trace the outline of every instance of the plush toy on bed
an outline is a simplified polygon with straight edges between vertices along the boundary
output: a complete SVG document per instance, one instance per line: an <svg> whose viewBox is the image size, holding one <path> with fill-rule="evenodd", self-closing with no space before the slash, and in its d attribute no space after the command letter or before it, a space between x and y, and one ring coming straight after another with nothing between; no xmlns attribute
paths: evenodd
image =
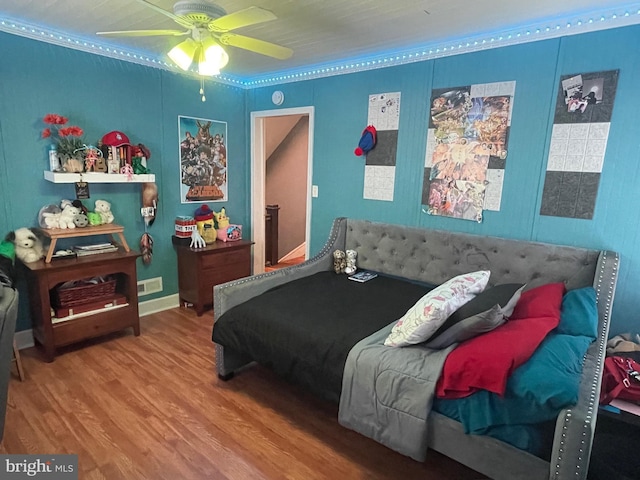
<svg viewBox="0 0 640 480"><path fill-rule="evenodd" d="M357 252L354 250L348 249L350 250L346 250L346 264L344 272L348 275L353 275L357 270L356 262L357 256Z"/></svg>
<svg viewBox="0 0 640 480"><path fill-rule="evenodd" d="M15 256L24 263L36 262L45 256L43 244L41 238L31 229L24 227L11 232L6 236L5 240L13 243L15 247Z"/></svg>
<svg viewBox="0 0 640 480"><path fill-rule="evenodd" d="M344 251L340 250L335 250L333 253L334 263L333 261L334 269L335 273L339 274L344 272L346 267L346 256Z"/></svg>

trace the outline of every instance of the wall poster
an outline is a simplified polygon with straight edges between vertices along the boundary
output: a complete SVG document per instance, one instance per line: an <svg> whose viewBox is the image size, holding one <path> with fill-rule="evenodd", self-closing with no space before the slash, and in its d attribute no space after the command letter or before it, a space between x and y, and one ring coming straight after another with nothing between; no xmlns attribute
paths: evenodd
<svg viewBox="0 0 640 480"><path fill-rule="evenodd" d="M604 160L616 90L619 70L567 75L561 77L556 103L554 122L550 143L540 215L587 219L592 219Z"/></svg>
<svg viewBox="0 0 640 480"><path fill-rule="evenodd" d="M227 156L226 142L227 138L227 123L218 121L182 116L178 116L180 172L181 183L180 188L181 203L189 203L207 201L228 201Z"/></svg>
<svg viewBox="0 0 640 480"><path fill-rule="evenodd" d="M367 153L366 157L363 198L376 200L393 201L395 177L397 144L400 112L401 92L373 94L369 96L368 119L367 125L373 125L377 132L377 142L376 147Z"/></svg>
<svg viewBox="0 0 640 480"><path fill-rule="evenodd" d="M433 89L431 99L422 198L426 213L481 222L483 210L500 210L504 171L508 150L508 140L516 81L510 81L451 88Z"/></svg>

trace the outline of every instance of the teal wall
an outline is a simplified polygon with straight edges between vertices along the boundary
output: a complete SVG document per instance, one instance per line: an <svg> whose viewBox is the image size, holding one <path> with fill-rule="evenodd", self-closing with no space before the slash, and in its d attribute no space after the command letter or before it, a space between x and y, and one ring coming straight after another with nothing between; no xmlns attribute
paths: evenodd
<svg viewBox="0 0 640 480"><path fill-rule="evenodd" d="M155 223L148 229L154 240L154 256L150 266L138 261L138 279L162 276L164 291L140 298L146 300L177 293L177 264L171 241L175 216L192 214L199 204L181 204L179 192L178 115L212 119L228 122L229 202L208 202L214 211L225 205L232 222L249 225L249 203L246 193L248 188L245 90L209 82L206 86L207 101L203 103L198 95L199 81L189 77L0 33L0 48L3 60L0 65L0 184L3 202L0 220L0 235L23 226L36 226L38 210L46 204L59 204L62 198L75 198L73 184L54 184L44 180L43 173L48 167L46 150L49 142L40 138L45 113L56 113L69 117L70 123L84 128L86 141L93 144L107 132L117 130L125 132L133 143L144 143L153 152L147 164L155 175L159 191L159 208ZM145 226L140 214L142 184L90 184L91 198L83 203L92 210L96 199L105 199L111 202L116 221L125 227L124 234L130 246L137 249ZM31 329L26 291L20 281L21 302L17 330Z"/></svg>
<svg viewBox="0 0 640 480"><path fill-rule="evenodd" d="M177 148L177 115L185 115L229 122L230 200L225 204L233 222L250 226L250 203L249 116L253 111L274 110L270 95L276 88L286 93L283 108L315 106L313 183L319 186L319 198L313 198L311 252L316 252L324 243L333 218L345 216L463 232L616 250L622 259L611 334L639 330L635 316L640 275L635 246L640 243L640 211L635 207L640 191L640 125L636 113L640 105L640 69L634 62L640 42L640 25L449 57L365 72L246 90L208 83L206 104L199 101L197 81L191 78L7 35L0 34L3 61L0 67L0 185L3 201L0 232L35 223L39 207L73 195L72 186L50 184L41 178L46 165L46 143L38 138L43 114L51 112L63 114L86 129L88 138L98 138L105 132L116 129L149 146L153 154L150 163L160 189L160 218L150 230L156 241L152 266L138 265L139 279L162 276L166 295L177 293L175 256L170 241L175 215L192 213L195 205L180 205ZM425 215L420 206L430 89L511 80L517 81L501 212L486 211L482 223ZM563 74L620 69L619 84L594 218L586 220L539 216L539 212L558 81ZM394 202L363 200L364 160L352 153L367 122L368 94L398 91L402 94ZM92 199L104 198L112 202L117 221L123 224L128 242L135 246L144 230L140 209L140 185L91 185ZM21 312L19 329L29 328L28 318Z"/></svg>
<svg viewBox="0 0 640 480"><path fill-rule="evenodd" d="M636 285L640 284L640 262L635 256L640 242L640 209L635 208L640 191L640 124L637 113L640 106L640 69L637 64L637 47L640 43L640 25L495 49L372 71L281 85L276 88L285 93L284 109L312 104L315 108L313 181L319 188L319 197L313 199L312 251L316 251L323 245L333 217L345 216L477 234L555 243L618 251L621 256L621 266L612 324L612 334L640 330L640 319L635 317L639 300ZM516 80L516 87L501 210L484 212L484 221L480 223L424 214L421 209L422 171L425 159L430 89L511 80ZM621 69L606 156L593 220L539 216L557 89L560 75ZM367 120L368 94L397 91L402 93L394 202L363 200L364 160L352 154ZM270 98L275 86L249 91L249 111L273 109Z"/></svg>

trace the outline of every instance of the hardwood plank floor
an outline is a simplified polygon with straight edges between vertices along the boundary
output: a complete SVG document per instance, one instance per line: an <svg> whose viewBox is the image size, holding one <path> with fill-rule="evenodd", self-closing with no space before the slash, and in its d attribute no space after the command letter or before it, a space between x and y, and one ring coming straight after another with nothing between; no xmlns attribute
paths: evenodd
<svg viewBox="0 0 640 480"><path fill-rule="evenodd" d="M10 383L5 431L0 453L75 453L79 455L79 479L134 480L143 479L156 480L361 479L442 479L471 480L485 477L435 452L430 452L425 463L416 462L339 425L337 421L337 406L324 402L285 382L261 366L249 367L227 382L219 380L215 372L211 312L199 317L190 309L177 308L141 318L142 335L138 337L126 331L64 349L52 364L43 363L36 349L23 350L21 354L28 379L21 383L15 374Z"/></svg>

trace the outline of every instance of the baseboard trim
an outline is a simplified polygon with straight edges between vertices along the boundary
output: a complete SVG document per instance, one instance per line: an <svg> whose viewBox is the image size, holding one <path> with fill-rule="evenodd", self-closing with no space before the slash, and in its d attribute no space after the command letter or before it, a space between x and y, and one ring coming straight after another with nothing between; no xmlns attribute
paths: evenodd
<svg viewBox="0 0 640 480"><path fill-rule="evenodd" d="M179 295L177 294L167 296L138 303L139 313L140 318L141 317L180 306ZM15 333L14 337L17 346L19 350L33 347L35 344L32 329L20 331Z"/></svg>
<svg viewBox="0 0 640 480"><path fill-rule="evenodd" d="M139 303L139 316L144 316L148 315L180 306L180 300L178 294L175 294L167 296L158 298L142 302Z"/></svg>

